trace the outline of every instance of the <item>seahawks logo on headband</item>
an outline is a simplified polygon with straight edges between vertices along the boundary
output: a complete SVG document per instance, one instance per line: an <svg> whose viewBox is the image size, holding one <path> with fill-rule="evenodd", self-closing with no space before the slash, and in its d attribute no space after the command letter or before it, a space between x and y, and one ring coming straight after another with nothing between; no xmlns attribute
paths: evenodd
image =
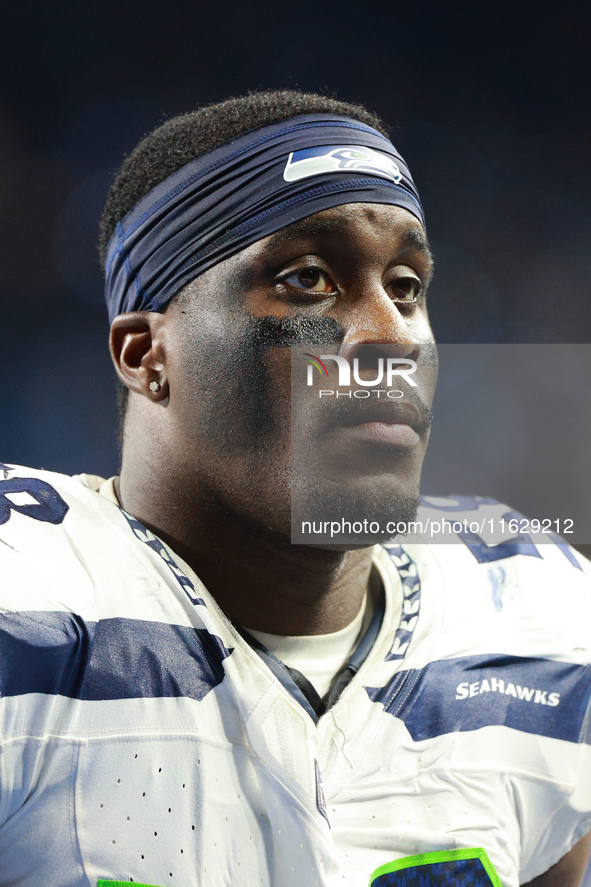
<svg viewBox="0 0 591 887"><path fill-rule="evenodd" d="M289 156L283 175L284 181L291 182L317 175L345 171L351 171L376 175L396 182L400 182L402 175L398 166L390 157L383 153L367 147L343 145L335 145L303 149L292 152Z"/></svg>

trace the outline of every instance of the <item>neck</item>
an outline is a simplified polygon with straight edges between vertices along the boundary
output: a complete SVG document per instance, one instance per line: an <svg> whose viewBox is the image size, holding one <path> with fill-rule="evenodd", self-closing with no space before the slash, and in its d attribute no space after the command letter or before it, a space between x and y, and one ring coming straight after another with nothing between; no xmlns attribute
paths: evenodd
<svg viewBox="0 0 591 887"><path fill-rule="evenodd" d="M325 634L340 630L350 623L358 613L370 579L372 548L338 551L291 545L290 540L234 513L207 490L174 483L174 479L163 473L150 471L148 480L136 463L129 464L124 461L122 472L116 487L122 506L156 534L191 566L225 613L237 624L276 634L291 635Z"/></svg>

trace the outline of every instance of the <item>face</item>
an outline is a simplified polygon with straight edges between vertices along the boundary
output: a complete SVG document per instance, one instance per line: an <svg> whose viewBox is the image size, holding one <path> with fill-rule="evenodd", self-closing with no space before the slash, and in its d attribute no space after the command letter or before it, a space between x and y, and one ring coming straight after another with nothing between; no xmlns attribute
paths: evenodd
<svg viewBox="0 0 591 887"><path fill-rule="evenodd" d="M289 538L292 506L310 508L323 516L361 514L410 520L416 503L422 462L427 442L436 372L436 355L424 300L432 271L430 254L421 224L403 208L372 204L347 204L312 216L258 242L201 275L168 308L163 332L170 397L167 407L170 446L188 489L208 490L221 506ZM411 359L417 363L413 387L401 376L394 386L404 394L398 401L375 395L343 398L319 397L319 386L308 386L302 353L344 356L357 373L352 393L365 387L363 382L375 379L380 359ZM323 360L330 374L321 382L324 390L338 390L337 361ZM303 384L294 384L293 369Z"/></svg>

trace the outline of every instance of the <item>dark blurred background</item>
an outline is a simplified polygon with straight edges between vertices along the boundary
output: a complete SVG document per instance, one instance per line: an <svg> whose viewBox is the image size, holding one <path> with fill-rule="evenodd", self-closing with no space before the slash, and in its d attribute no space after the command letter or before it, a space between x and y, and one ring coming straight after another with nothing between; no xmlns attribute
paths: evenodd
<svg viewBox="0 0 591 887"><path fill-rule="evenodd" d="M591 240L589 156L591 149L588 6L581 3L542 4L451 2L299 2L131 2L59 0L3 3L0 14L0 297L2 344L2 396L0 400L0 459L71 473L86 471L108 476L117 470L115 382L106 347L108 329L95 243L97 223L108 184L117 166L142 135L171 115L254 89L286 87L323 92L366 104L393 125L393 141L408 161L425 205L437 270L431 294L432 321L439 340L448 343L587 343L591 341ZM478 422L472 422L473 447L465 439L463 450L478 449ZM587 471L587 465L574 464L574 472ZM461 387L446 386L461 399Z"/></svg>
<svg viewBox="0 0 591 887"><path fill-rule="evenodd" d="M393 125L393 141L409 162L424 203L438 268L431 295L433 325L440 341L464 343L585 343L591 340L589 177L591 139L586 8L566 3L554 8L503 2L400 3L302 2L294 5L263 2L91 2L22 0L3 4L0 19L2 37L0 111L0 295L4 370L0 420L0 459L69 472L115 473L117 467L115 385L106 345L108 331L95 243L98 216L114 170L142 135L171 115L253 89L283 87L320 91L366 104Z"/></svg>

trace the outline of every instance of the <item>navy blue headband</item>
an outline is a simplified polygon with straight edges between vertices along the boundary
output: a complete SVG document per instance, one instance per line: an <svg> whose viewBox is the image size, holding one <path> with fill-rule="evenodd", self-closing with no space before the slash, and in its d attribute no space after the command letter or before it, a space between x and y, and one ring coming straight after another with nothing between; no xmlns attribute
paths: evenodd
<svg viewBox="0 0 591 887"><path fill-rule="evenodd" d="M354 119L327 114L308 114L251 131L191 161L144 196L118 225L109 243L106 261L106 298L110 321L123 312L143 310L161 311L178 292L198 275L257 241L297 221L331 207L356 202L398 205L413 214L425 226L420 200L406 164L389 140L373 129Z"/></svg>

